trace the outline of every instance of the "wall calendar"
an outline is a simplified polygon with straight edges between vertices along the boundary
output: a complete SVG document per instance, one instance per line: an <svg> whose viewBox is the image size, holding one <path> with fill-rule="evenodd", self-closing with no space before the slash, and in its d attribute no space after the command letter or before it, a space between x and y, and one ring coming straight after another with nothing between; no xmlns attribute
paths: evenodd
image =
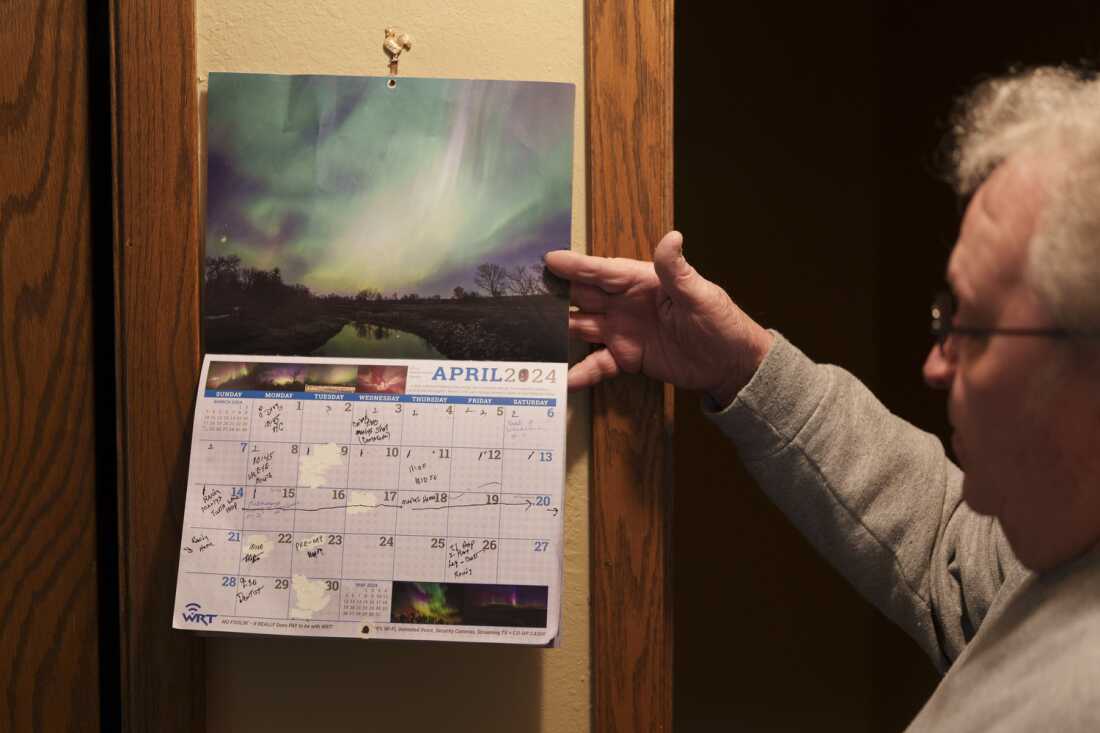
<svg viewBox="0 0 1100 733"><path fill-rule="evenodd" d="M203 365L197 392L173 623L178 629L264 634L551 644L557 637L561 604L569 288L542 265L545 252L570 247L575 87L551 82L342 76L211 73L207 92L205 229L202 304Z"/></svg>
<svg viewBox="0 0 1100 733"><path fill-rule="evenodd" d="M258 633L378 638L422 638L546 644L556 636L561 593L565 415L564 364L208 356L204 364L195 418L174 617L176 628Z"/></svg>

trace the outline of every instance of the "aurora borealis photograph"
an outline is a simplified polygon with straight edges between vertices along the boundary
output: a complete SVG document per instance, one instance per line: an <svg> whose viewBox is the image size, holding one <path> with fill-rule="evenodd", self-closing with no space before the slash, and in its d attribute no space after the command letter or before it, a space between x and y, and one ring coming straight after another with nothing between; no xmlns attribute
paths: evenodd
<svg viewBox="0 0 1100 733"><path fill-rule="evenodd" d="M548 587L543 586L393 581L390 621L397 623L430 624L460 624L464 625L544 628L547 620Z"/></svg>
<svg viewBox="0 0 1100 733"><path fill-rule="evenodd" d="M392 89L386 77L312 76L211 73L207 99L207 196L203 311L205 350L214 353L263 353L565 361L568 293L541 265L545 252L570 246L573 154L574 85L561 83L399 78Z"/></svg>

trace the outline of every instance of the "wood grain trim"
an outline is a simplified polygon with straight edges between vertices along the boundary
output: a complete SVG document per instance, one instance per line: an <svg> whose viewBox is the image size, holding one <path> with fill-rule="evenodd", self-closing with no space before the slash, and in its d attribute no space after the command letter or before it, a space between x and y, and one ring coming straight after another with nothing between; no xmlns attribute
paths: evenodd
<svg viewBox="0 0 1100 733"><path fill-rule="evenodd" d="M100 730L95 475L96 441L112 437L96 435L93 343L91 197L87 9L84 3L39 2L5 3L0 45L0 292L0 491L2 498L0 560L0 731Z"/></svg>
<svg viewBox="0 0 1100 733"><path fill-rule="evenodd" d="M119 515L122 697L124 722L130 731L201 730L204 725L204 683L201 639L170 629L189 451L188 436L200 363L198 317L200 187L195 46L195 10L193 0L112 1L112 95L116 281L116 325L119 433Z"/></svg>
<svg viewBox="0 0 1100 733"><path fill-rule="evenodd" d="M620 378L595 389L593 408L593 489L590 503L593 696L593 731L670 731L672 726L673 642L671 578L672 493L671 468L672 389L635 376ZM588 240L593 254L651 259L652 248L673 222L673 0L589 0L586 5Z"/></svg>

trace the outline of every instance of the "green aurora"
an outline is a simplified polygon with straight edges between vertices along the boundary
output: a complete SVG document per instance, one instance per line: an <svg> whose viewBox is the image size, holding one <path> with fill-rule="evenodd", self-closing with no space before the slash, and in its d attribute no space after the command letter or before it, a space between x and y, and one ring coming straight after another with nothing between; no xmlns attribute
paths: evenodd
<svg viewBox="0 0 1100 733"><path fill-rule="evenodd" d="M245 268L279 269L285 282L305 284L313 293L351 295L363 289L449 297L456 285L472 291L474 269L486 261L508 267L537 263L545 251L569 246L572 182L573 84L400 78L394 90L378 77L293 76L215 73L210 75L207 126L208 158L207 257L237 255Z"/></svg>

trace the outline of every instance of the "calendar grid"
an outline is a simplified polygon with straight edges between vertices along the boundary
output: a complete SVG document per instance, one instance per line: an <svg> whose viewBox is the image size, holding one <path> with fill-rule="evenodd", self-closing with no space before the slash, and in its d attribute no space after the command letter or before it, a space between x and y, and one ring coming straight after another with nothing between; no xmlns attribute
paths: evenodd
<svg viewBox="0 0 1100 733"><path fill-rule="evenodd" d="M430 393L391 404L354 400L335 392L288 400L284 393L200 392L197 403L177 592L176 625L187 629L209 624L217 630L272 628L265 621L292 621L274 634L415 636L429 633L424 624L494 625L508 617L521 627L529 624L530 610L559 599L561 518L563 472L561 444L565 419L557 409L565 386L545 389L555 404L524 397L499 397L502 388L488 385L498 403L471 401L463 408ZM435 615L449 608L461 621ZM433 368L420 367L424 385Z"/></svg>
<svg viewBox="0 0 1100 733"><path fill-rule="evenodd" d="M290 554L289 574L288 572L289 584L287 599L287 610L286 615L289 620L290 617L290 610L292 599L296 591L294 584L294 575L293 571L294 565L295 553L293 550ZM291 536L293 537L296 529L297 509L298 499L295 493L293 505ZM301 461L299 455L299 459L296 463L295 470L295 484L300 483ZM299 418L299 439L298 443L300 446L304 428L304 418Z"/></svg>
<svg viewBox="0 0 1100 733"><path fill-rule="evenodd" d="M390 582L392 578L360 578L350 576L344 579L353 581L374 582ZM212 571L203 571L189 570L185 573L193 575L210 575L223 576L224 573ZM253 574L248 576L253 578L274 579L284 579L284 576L278 575L267 575ZM305 576L309 580L323 579L327 579L327 576Z"/></svg>
<svg viewBox="0 0 1100 733"><path fill-rule="evenodd" d="M507 443L508 429L508 424L505 420L502 431L502 445ZM497 535L499 539L501 532L501 524L503 516L503 512L498 510ZM496 576L498 580L500 576L500 567L501 553L498 551L496 559ZM504 490L503 479L503 468L502 470L501 483L502 495Z"/></svg>
<svg viewBox="0 0 1100 733"><path fill-rule="evenodd" d="M400 443L400 448L406 448L431 449L440 447L435 445L428 445L408 444ZM380 444L362 444L353 442L345 443L338 443L331 441L321 441L331 443L339 447L361 447L364 445L382 445ZM206 438L203 442L213 442L240 443L241 441L235 439L219 438ZM524 448L518 449L505 449L508 450L556 450L552 447L548 446L525 446ZM462 449L478 449L486 447L482 445L448 445L447 448ZM289 441L265 440L262 442L283 445L292 445L301 444L302 441Z"/></svg>
<svg viewBox="0 0 1100 733"><path fill-rule="evenodd" d="M342 534L347 535L347 513L348 493L350 490L350 478L351 456L349 447L347 452L347 463L345 475L344 513ZM345 579L343 573L344 557L347 549L342 545L339 576L341 580L341 583L338 594L338 608L342 617L344 583ZM349 421L348 430L348 434L349 446L353 435L354 423L354 419Z"/></svg>
<svg viewBox="0 0 1100 733"><path fill-rule="evenodd" d="M470 535L469 537L473 539L498 539L522 541L545 541L552 538L544 536L534 537L500 537L496 535L488 536ZM392 536L407 537L436 537L439 533L398 533L394 532ZM376 532L346 532L346 536L390 536L392 533ZM225 528L196 526L198 525L192 525L188 528L195 530L208 531L225 531ZM225 575L227 573L222 572L217 574Z"/></svg>
<svg viewBox="0 0 1100 733"><path fill-rule="evenodd" d="M243 494L244 487L242 484L242 493L241 530L238 536L239 541L243 543L245 540L244 527L244 515L243 506L246 500ZM237 573L238 583L241 576L241 565L243 557L243 545L238 550L238 560ZM233 615L236 616L240 597L239 590L234 592L234 611ZM245 476L247 477L247 469L249 458L249 453L245 449L244 454L243 468ZM251 438L251 430L253 415L252 410L249 410L249 435Z"/></svg>
<svg viewBox="0 0 1100 733"><path fill-rule="evenodd" d="M453 488L454 464L454 456L448 451L449 476L448 474L448 499L445 520L444 547L441 554L443 562L442 576L445 582L447 580L448 560L448 551L445 543L450 539L450 522L451 494L450 489ZM456 419L452 413L451 422L451 436L450 445L454 445L454 436Z"/></svg>
<svg viewBox="0 0 1100 733"><path fill-rule="evenodd" d="M306 487L287 484L268 484L266 483L261 485L266 488L310 489L330 491L345 488L338 486L320 485L312 487ZM546 491L538 492L504 491L502 487L501 492L514 496L541 496L546 494ZM403 493L423 493L423 490L415 489L404 489L394 488L385 490L387 491L400 494ZM201 482L207 486L216 487L236 487L241 485L238 483L225 483ZM260 511L257 509L245 509L244 511ZM526 451L528 449L521 449L516 452Z"/></svg>
<svg viewBox="0 0 1100 733"><path fill-rule="evenodd" d="M396 542L398 522L398 516L396 510L394 513L394 542L393 551L391 554L391 578L396 576L396 567L397 549ZM401 425L401 435L398 441L398 445L403 449L405 446L404 442L405 424L406 420L404 414L402 414ZM399 476L395 485L395 490L400 491L400 478Z"/></svg>

